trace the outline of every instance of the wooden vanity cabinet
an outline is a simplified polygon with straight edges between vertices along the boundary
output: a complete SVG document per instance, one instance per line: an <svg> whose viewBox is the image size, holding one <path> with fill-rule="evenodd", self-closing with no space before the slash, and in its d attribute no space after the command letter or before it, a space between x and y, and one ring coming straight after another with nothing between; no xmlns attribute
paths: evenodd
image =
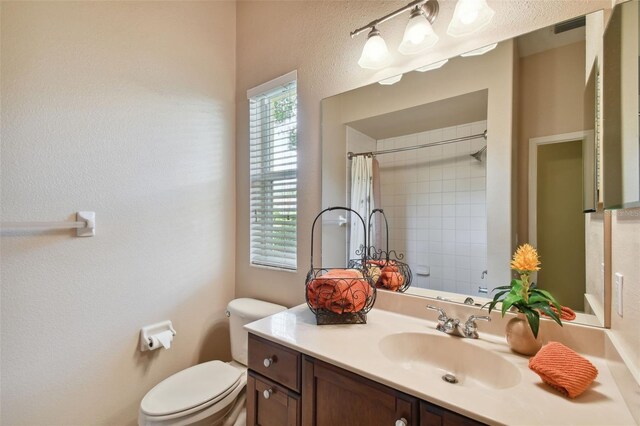
<svg viewBox="0 0 640 426"><path fill-rule="evenodd" d="M303 361L303 424L310 426L363 425L389 425L418 426L418 400L415 398L327 363L304 356Z"/></svg>
<svg viewBox="0 0 640 426"><path fill-rule="evenodd" d="M480 423L340 368L305 355L249 333L248 352L247 405L247 426L344 426L461 426L482 425Z"/></svg>

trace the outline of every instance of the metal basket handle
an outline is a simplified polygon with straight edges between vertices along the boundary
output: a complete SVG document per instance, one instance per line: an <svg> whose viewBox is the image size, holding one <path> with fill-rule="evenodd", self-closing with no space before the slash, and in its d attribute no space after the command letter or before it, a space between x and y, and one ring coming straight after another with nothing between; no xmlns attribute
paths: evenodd
<svg viewBox="0 0 640 426"><path fill-rule="evenodd" d="M389 254L389 231L388 222L385 214L383 210L383 209L378 208L373 210L370 214L368 219L369 229L369 241L373 241L371 235L370 235L372 227L372 223L371 220L374 214L378 212L381 213L384 219L386 231L386 257L387 263L390 259Z"/></svg>
<svg viewBox="0 0 640 426"><path fill-rule="evenodd" d="M364 232L364 248L362 256L363 261L363 265L366 265L367 253L367 228L364 220L361 215L351 208L338 206L333 206L325 209L320 212L313 221L311 233L311 252L310 261L311 269L313 269L313 262L314 240L314 231L317 220L326 212L330 211L339 210L343 210L351 212L355 214L360 220L362 224Z"/></svg>

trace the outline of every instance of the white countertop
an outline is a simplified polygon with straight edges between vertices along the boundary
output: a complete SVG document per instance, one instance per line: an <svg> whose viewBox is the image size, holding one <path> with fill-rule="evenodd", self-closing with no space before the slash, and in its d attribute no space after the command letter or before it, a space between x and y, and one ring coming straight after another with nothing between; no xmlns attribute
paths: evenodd
<svg viewBox="0 0 640 426"><path fill-rule="evenodd" d="M598 369L598 377L588 390L574 400L565 397L542 382L538 375L528 368L528 357L516 355L510 351L503 339L480 332L480 338L476 340L445 335L435 330L436 323L374 308L367 316L367 324L351 325L329 325L317 326L315 317L305 303L288 310L250 324L244 327L252 333L332 364L419 398L480 421L491 424L526 425L542 424L547 425L636 425L603 358L586 356ZM392 361L382 354L378 343L386 336L401 332L435 334L454 339L462 339L464 344L477 345L498 354L518 367L521 374L521 380L517 385L503 389L487 388L475 382L467 382L463 385L446 383L436 375L420 374L403 363Z"/></svg>

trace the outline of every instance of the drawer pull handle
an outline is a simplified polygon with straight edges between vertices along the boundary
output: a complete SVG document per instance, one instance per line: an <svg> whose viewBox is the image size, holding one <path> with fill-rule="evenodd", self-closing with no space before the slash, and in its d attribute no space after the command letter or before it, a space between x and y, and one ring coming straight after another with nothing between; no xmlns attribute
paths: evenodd
<svg viewBox="0 0 640 426"><path fill-rule="evenodd" d="M408 423L406 419L404 418L400 418L402 419L396 420L395 425L396 426L408 426Z"/></svg>
<svg viewBox="0 0 640 426"><path fill-rule="evenodd" d="M265 399L269 399L271 396L273 392L273 390L272 389L268 389L263 391L263 396Z"/></svg>
<svg viewBox="0 0 640 426"><path fill-rule="evenodd" d="M274 357L264 358L263 363L264 367L267 368L271 366L275 361Z"/></svg>

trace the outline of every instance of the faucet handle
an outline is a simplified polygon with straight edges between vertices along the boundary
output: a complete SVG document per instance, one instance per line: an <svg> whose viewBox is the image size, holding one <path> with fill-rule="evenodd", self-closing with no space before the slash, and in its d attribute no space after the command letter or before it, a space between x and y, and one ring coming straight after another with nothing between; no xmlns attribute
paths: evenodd
<svg viewBox="0 0 640 426"><path fill-rule="evenodd" d="M491 321L491 317L489 316L483 316L471 315L467 321L467 323L471 322L475 322L476 320L480 320Z"/></svg>
<svg viewBox="0 0 640 426"><path fill-rule="evenodd" d="M465 337L477 339L478 337L476 320L492 321L489 316L483 316L471 315L466 322L464 326L464 330L463 330Z"/></svg>
<svg viewBox="0 0 640 426"><path fill-rule="evenodd" d="M441 308L431 305L426 305L427 310L428 309L435 310L439 312L439 319L442 318L445 320L448 318L446 312Z"/></svg>
<svg viewBox="0 0 640 426"><path fill-rule="evenodd" d="M436 329L440 331L445 331L445 325L449 320L448 316L444 310L438 307L431 305L426 305L427 309L435 310L438 311L439 315L437 319L438 323Z"/></svg>

